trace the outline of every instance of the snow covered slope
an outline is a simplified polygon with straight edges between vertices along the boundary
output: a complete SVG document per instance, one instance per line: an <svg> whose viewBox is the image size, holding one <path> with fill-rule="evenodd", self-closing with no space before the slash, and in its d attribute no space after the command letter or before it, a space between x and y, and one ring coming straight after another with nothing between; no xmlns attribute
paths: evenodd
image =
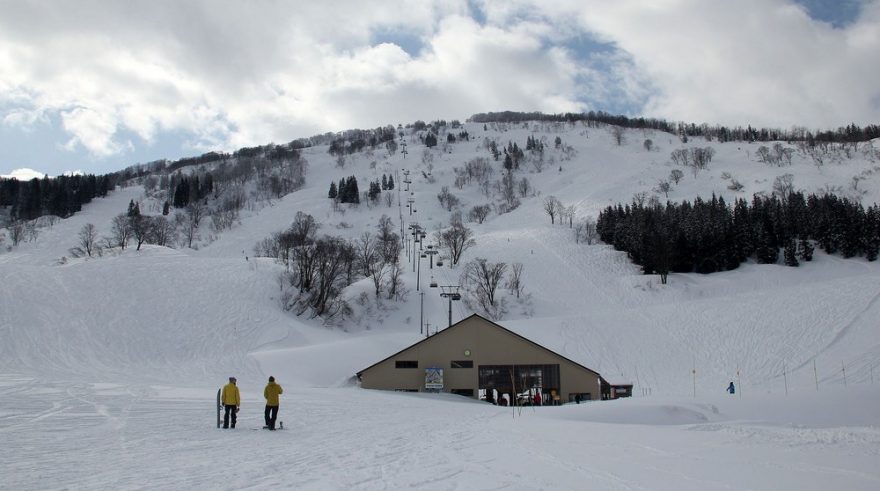
<svg viewBox="0 0 880 491"><path fill-rule="evenodd" d="M876 466L880 437L876 431L880 376L880 264L822 254L800 267L746 264L734 271L709 275L671 275L668 286L643 274L610 246L576 244L568 225L551 224L540 203L549 194L576 208L579 216L596 216L600 209L651 190L675 168L668 155L682 145L670 134L629 130L624 145L617 146L607 128L533 124L498 127L467 124L470 140L424 152L424 146L409 139L409 155L354 154L341 169L323 146L304 150L310 168L305 189L244 213L240 224L216 237L205 228L197 249L150 247L87 259L72 259L67 251L86 222L107 234L113 217L125 211L130 200L146 201L141 186L123 188L86 206L83 212L42 229L38 239L0 253L0 429L15 457L0 462L0 488L210 488L397 489L580 488L586 483L605 489L825 488L875 489L880 482ZM495 201L474 184L456 189L452 169L476 157L490 158L483 138L523 145L529 135L547 140L544 166L522 168L534 191L514 211L471 224L477 243L463 258L523 263L527 300L512 305L502 324L616 380L634 382L634 400L513 412L447 396L383 394L350 387L353 373L420 339L420 301L411 264L404 278L410 292L405 302L374 301L366 281L349 288L353 317L327 325L280 310L278 276L283 267L252 254L257 241L288 226L299 210L313 215L326 233L354 238L375 228L382 214L434 230L450 219L436 197L444 185L462 201L461 209ZM726 200L771 192L775 176L793 174L795 188L811 192L834 188L870 204L880 199L877 154L866 152L820 166L797 155L791 166L773 167L756 161L756 145L691 140L687 146L713 146L717 153L707 170L686 176L668 195L673 200L722 195ZM212 432L213 392L230 375L237 375L244 394L243 428L260 426L263 382L271 373L285 386L281 415L294 432ZM403 169L411 171L415 215L407 211L405 191L392 204L334 210L326 196L329 183L354 174L361 184L394 172L398 187ZM460 270L447 263L440 269L420 265L425 317L432 331L447 324L447 302L426 284L458 285ZM742 398L719 397L730 380L738 381ZM453 323L471 314L462 302L455 302ZM557 135L572 150L564 153L552 144ZM727 188L733 178L745 186L739 193ZM655 143L651 152L641 144L647 137Z"/></svg>

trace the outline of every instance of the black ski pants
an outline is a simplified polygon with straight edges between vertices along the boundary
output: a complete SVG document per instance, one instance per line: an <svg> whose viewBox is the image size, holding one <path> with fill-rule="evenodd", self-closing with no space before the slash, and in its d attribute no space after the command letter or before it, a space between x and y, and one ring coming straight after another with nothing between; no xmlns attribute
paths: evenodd
<svg viewBox="0 0 880 491"><path fill-rule="evenodd" d="M237 406L231 405L225 405L224 421L223 428L230 428L230 416L231 418L231 428L235 428L236 423L236 419Z"/></svg>
<svg viewBox="0 0 880 491"><path fill-rule="evenodd" d="M264 414L266 426L270 429L274 431L278 412L279 406L272 406L266 405Z"/></svg>

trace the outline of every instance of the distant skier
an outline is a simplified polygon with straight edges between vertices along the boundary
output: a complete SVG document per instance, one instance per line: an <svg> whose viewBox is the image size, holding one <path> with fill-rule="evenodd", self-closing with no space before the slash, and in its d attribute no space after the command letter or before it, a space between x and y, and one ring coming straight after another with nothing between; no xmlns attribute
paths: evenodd
<svg viewBox="0 0 880 491"><path fill-rule="evenodd" d="M235 428L236 422L240 404L240 393L236 383L236 377L229 377L229 383L223 387L221 397L222 404L224 405L225 410L223 424L223 429ZM231 419L231 427L230 424L230 417Z"/></svg>
<svg viewBox="0 0 880 491"><path fill-rule="evenodd" d="M267 384L264 390L264 396L266 400L265 413L264 412L266 427L270 430L275 430L275 425L279 408L279 395L283 393L283 388L275 382L274 376L270 376Z"/></svg>
<svg viewBox="0 0 880 491"><path fill-rule="evenodd" d="M729 385L726 390L730 394L735 394L735 387L733 382L731 381Z"/></svg>

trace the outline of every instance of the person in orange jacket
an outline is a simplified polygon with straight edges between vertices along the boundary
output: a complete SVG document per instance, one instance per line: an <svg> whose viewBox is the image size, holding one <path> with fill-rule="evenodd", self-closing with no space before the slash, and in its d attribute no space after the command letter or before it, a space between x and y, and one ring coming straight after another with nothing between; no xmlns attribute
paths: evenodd
<svg viewBox="0 0 880 491"><path fill-rule="evenodd" d="M267 384L264 390L264 396L266 400L265 410L264 414L266 426L269 430L275 430L275 425L279 407L279 397L283 392L283 388L275 382L274 376L270 376Z"/></svg>
<svg viewBox="0 0 880 491"><path fill-rule="evenodd" d="M236 377L229 377L229 383L222 388L221 401L225 408L223 428L235 428L237 416L236 417L240 404L240 393L236 383ZM230 424L230 417L231 419L231 427Z"/></svg>

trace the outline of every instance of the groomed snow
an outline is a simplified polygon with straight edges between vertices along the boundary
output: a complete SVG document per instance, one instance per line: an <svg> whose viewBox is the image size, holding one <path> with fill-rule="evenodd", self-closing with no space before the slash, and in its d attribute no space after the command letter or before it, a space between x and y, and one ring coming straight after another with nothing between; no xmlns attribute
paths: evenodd
<svg viewBox="0 0 880 491"><path fill-rule="evenodd" d="M132 199L155 211L139 186L123 188L86 206L81 213L41 229L38 239L0 253L0 425L5 453L0 462L0 489L587 489L879 489L880 458L880 265L822 254L800 268L746 264L734 271L710 275L671 275L668 286L644 274L608 246L575 244L567 226L551 225L540 204L550 193L585 216L651 188L673 168L668 153L681 145L665 134L629 130L627 145L618 148L604 128L516 126L501 132L469 124L471 140L434 153L432 184L423 179L422 146L410 141L410 156L357 155L340 169L322 146L304 151L309 167L307 188L245 214L238 226L214 238L206 227L197 249L148 247L86 259L68 257L80 227L93 222L103 235ZM252 255L254 243L289 224L298 210L313 214L325 232L353 237L374 228L382 214L411 223L408 209L381 205L333 212L325 195L330 182L354 174L366 190L366 179L410 168L420 222L431 231L449 219L435 197L444 184L463 201L463 209L490 201L474 186L459 190L451 185L452 167L487 153L480 143L484 135L521 144L535 131L552 142L557 134L578 152L574 160L560 160L538 172L523 171L539 194L525 199L518 210L472 225L478 242L464 257L523 263L528 302L513 305L501 324L599 372L610 380L634 383L632 399L538 408L501 408L451 395L390 393L357 388L354 373L419 340L420 299L410 265L405 279L410 292L405 303L374 302L367 282L352 285L348 294L355 311L351 319L326 325L279 309L278 264ZM834 186L845 189L857 174L865 205L878 201L877 162L865 156L817 167L802 159L783 169L755 162L755 144L690 142L718 149L708 170L687 176L669 195L674 201L717 193L727 199L770 191L775 175L793 173L795 187L811 192ZM426 283L456 284L460 270L420 265L425 317L432 331L447 324L447 303ZM238 429L214 429L215 390L231 375L237 376L244 400ZM285 387L280 415L285 431L256 431L262 424L262 388L269 374ZM728 190L726 172L747 186L740 194ZM471 314L459 301L453 305L453 323ZM646 153L640 143L649 136L660 149ZM730 380L739 383L736 396L723 393Z"/></svg>

